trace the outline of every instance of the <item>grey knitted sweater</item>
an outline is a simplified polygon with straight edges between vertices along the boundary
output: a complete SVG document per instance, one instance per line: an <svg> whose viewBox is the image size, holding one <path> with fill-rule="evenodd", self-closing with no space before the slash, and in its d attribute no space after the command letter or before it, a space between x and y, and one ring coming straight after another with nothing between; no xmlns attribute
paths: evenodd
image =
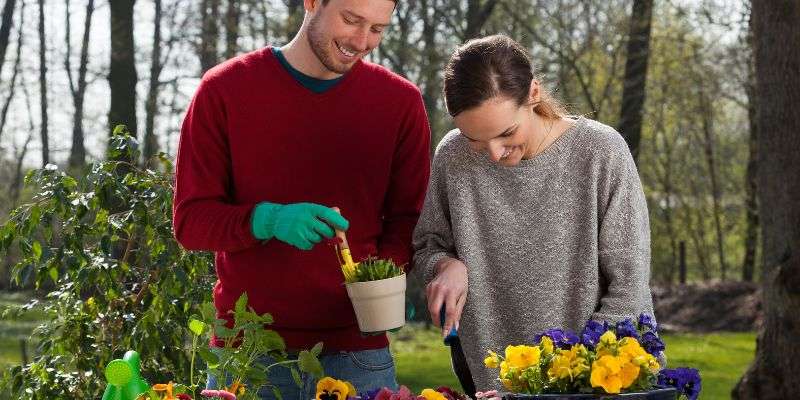
<svg viewBox="0 0 800 400"><path fill-rule="evenodd" d="M555 142L540 154L511 168L492 163L485 154L471 151L465 138L456 130L449 132L436 148L427 196L413 239L415 271L428 283L435 277L434 264L445 256L461 259L468 268L468 296L460 322L459 335L477 390L501 389L496 370L486 369L482 363L488 349L502 354L507 344L531 344L534 335L552 327L568 329L579 332L588 319L616 321L645 312L652 314L652 300L648 284L650 272L650 238L647 206L636 167L624 139L614 129L593 120L579 118Z"/></svg>

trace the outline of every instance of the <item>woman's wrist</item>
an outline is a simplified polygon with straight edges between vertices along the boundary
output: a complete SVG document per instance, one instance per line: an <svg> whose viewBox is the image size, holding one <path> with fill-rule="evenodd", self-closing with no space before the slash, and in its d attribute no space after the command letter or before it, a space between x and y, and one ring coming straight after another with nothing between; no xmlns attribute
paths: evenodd
<svg viewBox="0 0 800 400"><path fill-rule="evenodd" d="M455 258L447 256L436 262L434 266L435 274L437 275L441 273L442 271L455 262L459 262L459 260Z"/></svg>

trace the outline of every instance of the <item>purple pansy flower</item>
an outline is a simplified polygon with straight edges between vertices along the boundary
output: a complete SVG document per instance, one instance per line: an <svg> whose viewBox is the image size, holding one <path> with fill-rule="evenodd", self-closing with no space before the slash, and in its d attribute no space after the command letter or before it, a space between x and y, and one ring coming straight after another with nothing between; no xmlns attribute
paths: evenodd
<svg viewBox="0 0 800 400"><path fill-rule="evenodd" d="M607 322L600 323L593 320L589 320L585 325L580 338L581 343L589 349L594 349L603 333L604 333L610 328Z"/></svg>
<svg viewBox="0 0 800 400"><path fill-rule="evenodd" d="M652 355L657 356L665 350L665 345L655 332L649 331L643 334L641 338L641 342L644 348L648 353Z"/></svg>
<svg viewBox="0 0 800 400"><path fill-rule="evenodd" d="M616 336L620 339L624 337L632 337L638 340L639 336L638 332L631 319L627 317L625 320L617 323L616 326Z"/></svg>
<svg viewBox="0 0 800 400"><path fill-rule="evenodd" d="M679 394L683 394L690 400L696 400L699 396L702 387L700 374L698 370L693 368L677 368L675 369L665 369L660 371L658 377L658 382L660 385L673 386L678 390Z"/></svg>
<svg viewBox="0 0 800 400"><path fill-rule="evenodd" d="M570 331L565 331L561 329L554 328L548 330L543 333L535 335L534 338L534 343L540 343L542 337L545 336L549 337L553 342L556 347L563 349L568 349L579 342L579 338L574 332Z"/></svg>
<svg viewBox="0 0 800 400"><path fill-rule="evenodd" d="M653 331L657 331L657 325L653 317L649 314L641 313L638 319L638 328L641 330L645 330L645 327Z"/></svg>

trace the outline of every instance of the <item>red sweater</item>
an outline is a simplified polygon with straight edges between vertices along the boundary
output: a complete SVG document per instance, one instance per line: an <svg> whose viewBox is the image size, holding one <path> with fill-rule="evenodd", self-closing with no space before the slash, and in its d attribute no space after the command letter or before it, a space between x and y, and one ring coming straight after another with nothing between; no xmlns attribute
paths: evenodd
<svg viewBox="0 0 800 400"><path fill-rule="evenodd" d="M247 292L250 306L260 313L269 312L275 320L272 326L285 340L289 349L305 349L322 340L325 351L375 349L388 345L387 336L361 337L333 247L323 242L306 252L274 239L261 243L251 234L250 219L255 204L264 201L279 203L309 202L339 207L351 224L347 234L355 261L370 255L392 259L401 264L409 264L412 232L421 210L429 174L430 130L420 92L413 84L381 66L359 61L334 88L317 95L302 86L281 66L268 47L230 60L205 73L183 121L177 158L174 206L174 229L177 240L187 249L214 251L218 279L213 292L219 318L224 318L242 293Z"/></svg>

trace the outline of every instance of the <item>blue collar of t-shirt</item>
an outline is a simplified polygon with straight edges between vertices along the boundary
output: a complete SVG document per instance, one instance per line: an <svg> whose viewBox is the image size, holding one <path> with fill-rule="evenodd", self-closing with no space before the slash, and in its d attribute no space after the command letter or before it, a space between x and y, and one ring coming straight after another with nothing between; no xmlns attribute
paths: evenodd
<svg viewBox="0 0 800 400"><path fill-rule="evenodd" d="M301 85L317 94L325 92L333 87L344 78L344 75L333 79L320 79L309 76L299 71L290 64L280 49L276 47L272 47L272 51L280 63L294 79L298 81Z"/></svg>

